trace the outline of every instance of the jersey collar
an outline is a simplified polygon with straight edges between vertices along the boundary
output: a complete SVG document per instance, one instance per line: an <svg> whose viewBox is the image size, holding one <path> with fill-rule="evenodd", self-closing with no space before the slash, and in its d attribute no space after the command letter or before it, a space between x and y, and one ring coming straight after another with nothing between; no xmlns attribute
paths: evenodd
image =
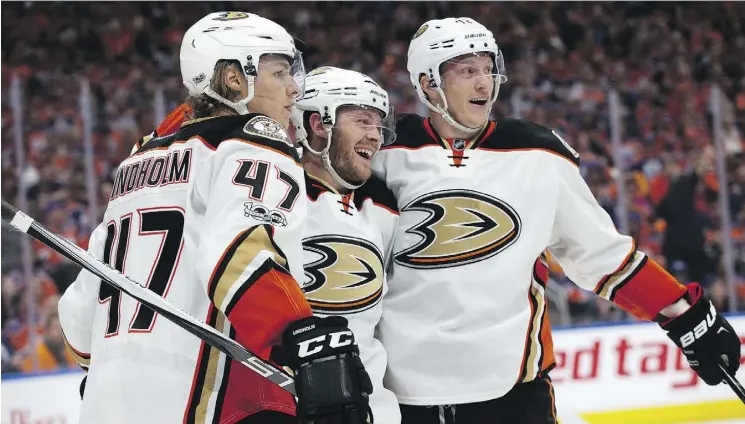
<svg viewBox="0 0 745 424"><path fill-rule="evenodd" d="M306 178L310 181L311 185L321 189L321 190L336 194L342 198L336 202L340 204L342 212L352 216L350 209L351 205L353 205L355 190L352 190L349 194L345 194L339 193L336 189L332 187L322 179L305 171Z"/></svg>
<svg viewBox="0 0 745 424"><path fill-rule="evenodd" d="M425 130L430 136L434 140L442 147L447 150L456 151L462 151L471 149L475 149L478 145L492 133L496 126L494 121L490 120L486 123L478 135L468 140L454 138L450 139L444 138L438 134L432 125L429 118L425 118L423 121L423 125Z"/></svg>

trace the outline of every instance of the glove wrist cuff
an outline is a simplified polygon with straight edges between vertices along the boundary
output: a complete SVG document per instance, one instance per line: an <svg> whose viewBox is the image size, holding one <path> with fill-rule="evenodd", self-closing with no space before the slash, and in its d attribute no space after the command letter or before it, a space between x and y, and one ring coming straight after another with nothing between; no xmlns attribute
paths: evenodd
<svg viewBox="0 0 745 424"><path fill-rule="evenodd" d="M710 310L710 302L703 298L703 290L700 285L696 283L687 285L687 290L685 294L678 302L682 300L688 302L690 306L683 312L676 316L670 317L659 324L664 330L669 331L679 328L694 325Z"/></svg>

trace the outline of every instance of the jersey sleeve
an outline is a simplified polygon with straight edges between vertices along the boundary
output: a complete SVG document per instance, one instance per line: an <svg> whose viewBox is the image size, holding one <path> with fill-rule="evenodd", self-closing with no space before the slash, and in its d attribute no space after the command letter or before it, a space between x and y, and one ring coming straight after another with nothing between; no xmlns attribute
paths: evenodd
<svg viewBox="0 0 745 424"><path fill-rule="evenodd" d="M212 303L227 317L235 331L235 340L267 359L272 345L279 343L281 333L289 323L312 314L309 306L296 279L302 275L302 250L301 239L304 229L307 203L301 166L291 155L266 145L235 139L222 142L214 156L211 175L195 184L191 196L195 205L204 208L203 219L198 228L201 234L196 260L196 269Z"/></svg>
<svg viewBox="0 0 745 424"><path fill-rule="evenodd" d="M361 358L370 376L374 389L370 397L370 404L377 422L400 422L400 411L397 400L393 392L383 386L383 382L387 366L387 352L375 332L381 314L373 314L378 320L371 322L362 318L355 314L347 315L350 329L358 336ZM382 239L384 267L383 295L380 301L375 307L377 311L382 311L383 305L388 288L388 281L390 273L393 244L395 231L398 223L399 215L393 196L388 192L389 196L379 198L374 200L375 213L371 215L373 225L381 231Z"/></svg>
<svg viewBox="0 0 745 424"><path fill-rule="evenodd" d="M393 423L400 422L400 411L397 399L394 393L389 389L384 386L384 378L387 367L387 353L384 346L375 335L375 328L358 328L358 322L352 317L347 317L349 321L349 327L353 331L358 340L360 351L360 356L373 385L373 391L370 397L370 406L373 412L376 422L387 423ZM364 339L356 336L362 331L368 331L370 335Z"/></svg>
<svg viewBox="0 0 745 424"><path fill-rule="evenodd" d="M78 275L76 280L68 287L58 303L58 313L65 343L69 351L81 367L87 370L90 363L91 353L92 330L101 281L97 276L83 269ZM104 248L107 235L106 227L102 222L92 233L89 243L89 253L100 259L104 258Z"/></svg>
<svg viewBox="0 0 745 424"><path fill-rule="evenodd" d="M386 164L387 154L383 151L378 151L374 156L371 163L372 173L373 175L383 181L386 181L387 172L387 162Z"/></svg>
<svg viewBox="0 0 745 424"><path fill-rule="evenodd" d="M683 297L686 291L685 287L656 262L637 249L636 242L630 237L618 233L611 218L599 205L581 176L576 165L569 161L555 158L556 182L558 186L558 198L549 250L570 278L578 285L614 303L636 317L647 320L657 319L661 310Z"/></svg>
<svg viewBox="0 0 745 424"><path fill-rule="evenodd" d="M372 209L369 215L373 226L380 231L382 238L382 242L384 265L387 268L392 256L394 238L398 224L400 214L395 196L388 188L383 180L373 176L355 193L356 198L355 201L361 203L358 208L364 207L365 202L371 202L370 206Z"/></svg>
<svg viewBox="0 0 745 424"><path fill-rule="evenodd" d="M385 268L388 272L392 271L392 255L393 245L400 215L395 196L387 186L388 182L386 179L390 158L390 151L380 151L373 157L372 166L373 178L379 179L384 187L388 194L385 198L390 198L390 202L383 202L379 206L385 209L387 213L378 213L375 217L375 222L382 233L384 250L383 255Z"/></svg>
<svg viewBox="0 0 745 424"><path fill-rule="evenodd" d="M383 251L385 269L389 269L391 261L394 241L400 215L394 202L391 209L387 209L376 216L375 221L382 234L384 253Z"/></svg>

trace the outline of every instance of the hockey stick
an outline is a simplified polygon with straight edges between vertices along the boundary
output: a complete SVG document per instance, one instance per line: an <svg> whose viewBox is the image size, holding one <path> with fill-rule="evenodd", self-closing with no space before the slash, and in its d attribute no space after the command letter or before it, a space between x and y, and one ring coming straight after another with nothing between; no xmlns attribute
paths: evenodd
<svg viewBox="0 0 745 424"><path fill-rule="evenodd" d="M745 404L745 389L738 381L735 376L729 374L725 367L720 363L719 366L725 377L726 382L739 398Z"/></svg>
<svg viewBox="0 0 745 424"><path fill-rule="evenodd" d="M183 312L158 295L120 273L65 238L55 233L17 209L2 199L2 219L9 222L14 228L29 235L100 278L113 287L120 290L167 319L182 328L274 383L291 394L296 395L293 379L281 370L265 361L236 342L228 338L213 328Z"/></svg>

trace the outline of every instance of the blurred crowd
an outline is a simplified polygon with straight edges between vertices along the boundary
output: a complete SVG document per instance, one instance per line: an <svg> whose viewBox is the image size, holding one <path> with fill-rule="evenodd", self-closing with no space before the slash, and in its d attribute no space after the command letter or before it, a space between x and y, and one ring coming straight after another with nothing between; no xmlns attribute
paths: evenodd
<svg viewBox="0 0 745 424"><path fill-rule="evenodd" d="M618 210L627 211L628 229L643 250L662 263L683 282L696 281L704 285L721 310L729 310L722 265L722 215L718 212L720 183L714 170L712 86L721 88L727 188L735 258L738 306L745 297L745 153L745 3L729 2L624 2L521 3L421 2L279 2L265 3L193 2L153 3L147 2L61 3L2 3L2 197L18 202L20 177L25 184L30 213L51 228L85 247L90 233L103 214L116 167L137 139L154 128L157 117L183 102L186 94L180 81L178 53L183 32L206 13L219 10L247 10L277 21L311 46L303 55L308 70L325 64L367 72L391 93L397 111L424 113L409 82L405 59L409 39L426 19L467 15L490 27L504 53L509 81L502 87L493 117L520 117L554 128L581 154L583 175L598 199L620 228L624 220ZM74 365L64 347L56 309L57 299L74 279L79 269L38 243L32 243L32 280L27 280L22 273L20 236L2 225L2 372L43 370ZM568 291L572 323L630 319L610 304L574 287L555 262L552 266L553 279ZM94 169L98 210L90 217L84 165L81 80L88 80L93 126ZM22 88L23 146L28 166L18 173L10 83L17 77ZM621 149L612 150L608 97L611 89L618 90L621 115ZM619 203L618 182L624 184L627 201Z"/></svg>

